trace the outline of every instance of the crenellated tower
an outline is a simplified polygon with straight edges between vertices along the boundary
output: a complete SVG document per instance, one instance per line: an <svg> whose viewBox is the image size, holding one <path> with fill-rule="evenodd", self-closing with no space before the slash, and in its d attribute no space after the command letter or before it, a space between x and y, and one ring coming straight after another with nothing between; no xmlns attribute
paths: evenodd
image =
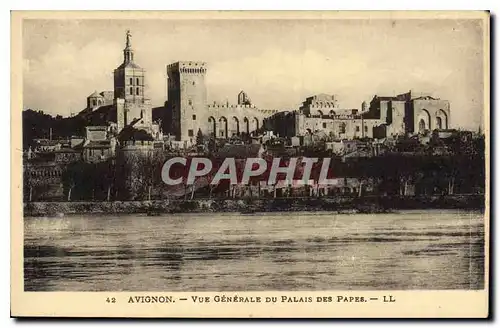
<svg viewBox="0 0 500 328"><path fill-rule="evenodd" d="M205 81L207 66L205 62L185 61L180 61L167 66L168 86L168 101L169 109L172 114L172 126L171 130L175 135L177 140L194 142L199 128L204 134L208 133L207 96Z"/></svg>

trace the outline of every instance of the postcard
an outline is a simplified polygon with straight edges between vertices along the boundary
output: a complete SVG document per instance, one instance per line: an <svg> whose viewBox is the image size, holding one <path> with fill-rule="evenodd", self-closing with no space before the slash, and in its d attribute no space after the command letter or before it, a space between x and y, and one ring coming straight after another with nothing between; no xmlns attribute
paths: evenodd
<svg viewBox="0 0 500 328"><path fill-rule="evenodd" d="M15 317L297 318L483 318L489 317L490 147L490 17L488 12L472 11L410 12L246 11L148 11L13 11L11 49L12 120L11 315Z"/></svg>

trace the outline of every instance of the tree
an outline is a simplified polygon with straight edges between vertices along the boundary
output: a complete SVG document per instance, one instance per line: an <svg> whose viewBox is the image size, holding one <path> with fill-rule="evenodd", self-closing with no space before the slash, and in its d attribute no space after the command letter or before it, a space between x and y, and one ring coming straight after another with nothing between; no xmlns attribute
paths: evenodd
<svg viewBox="0 0 500 328"><path fill-rule="evenodd" d="M216 152L217 150L217 145L216 140L214 136L210 136L208 140L208 151L211 152Z"/></svg>
<svg viewBox="0 0 500 328"><path fill-rule="evenodd" d="M33 190L42 184L43 184L43 179L42 179L34 174L33 174L29 168L25 168L24 173L24 188L28 190L27 200L30 202L33 200Z"/></svg>
<svg viewBox="0 0 500 328"><path fill-rule="evenodd" d="M74 198L75 191L77 192L77 198L78 196L78 190L74 190L78 187L78 189L81 189L80 192L84 190L89 180L85 178L85 174L88 169L88 166L81 162L73 162L68 165L65 169L62 174L62 180L64 187L67 191L66 201L72 201Z"/></svg>
<svg viewBox="0 0 500 328"><path fill-rule="evenodd" d="M198 129L198 130L196 138L196 145L200 146L204 144L204 137L202 132L201 129Z"/></svg>

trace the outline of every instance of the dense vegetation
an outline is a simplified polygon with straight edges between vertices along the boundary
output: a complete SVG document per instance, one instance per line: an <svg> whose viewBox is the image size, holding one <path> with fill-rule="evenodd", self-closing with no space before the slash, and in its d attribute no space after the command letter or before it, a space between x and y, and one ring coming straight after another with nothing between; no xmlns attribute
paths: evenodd
<svg viewBox="0 0 500 328"><path fill-rule="evenodd" d="M382 156L352 160L344 162L334 157L330 166L330 177L340 178L344 177L357 178L363 183L370 180L375 188L370 192L364 192L352 196L381 195L406 195L407 186L413 185L415 195L472 194L484 193L485 179L484 155L447 155L439 156L409 155L397 153L391 153ZM195 181L195 189L183 183L177 186L166 186L161 178L161 169L168 155L156 152L153 156L128 155L100 163L91 163L77 162L67 165L62 176L64 200L143 200L173 198L198 198L224 197L229 187L227 180L214 188L209 186L213 173ZM49 181L41 178L35 178L25 175L25 191L33 190L32 200L43 200ZM173 175L186 176L186 170L183 169ZM239 175L241 175L242 164L238 164ZM319 178L313 174L311 178Z"/></svg>
<svg viewBox="0 0 500 328"><path fill-rule="evenodd" d="M303 150L299 156L332 158L330 166L330 177L341 178L346 177L359 179L361 184L370 183L375 187L370 191L351 194L356 197L372 195L407 195L408 188L412 185L415 195L471 194L482 194L485 190L485 144L484 136L461 140L448 140L447 145L435 137L428 145L423 146L414 138L401 138L382 155L370 157L356 157L345 160L325 150L325 146L320 142L314 146ZM217 186L209 186L212 174L197 180L194 187L183 184L176 187L165 186L161 178L161 170L164 162L172 153L156 152L149 156L130 153L126 156L119 156L102 163L76 162L61 166L62 174L60 181L63 189L58 192L60 200L68 201L81 200L99 201L112 200L145 200L156 199L229 197L228 193L229 185L226 181ZM103 125L108 118L104 111L97 111L90 117L84 113L68 118L59 116L53 117L40 111L26 110L23 113L23 140L25 149L29 147L35 138L48 138L51 131L53 139L67 138L73 135L83 135L85 127L90 122ZM25 199L29 201L44 200L53 200L48 195L54 184L54 179L32 176L25 170L24 183ZM213 155L224 146L221 140L204 136L198 130L196 146L191 150ZM251 137L243 134L237 141L241 143L251 143ZM436 149L445 149L444 153L436 153ZM241 164L238 168L241 175ZM319 179L313 174L312 178ZM260 197L254 194L254 198Z"/></svg>

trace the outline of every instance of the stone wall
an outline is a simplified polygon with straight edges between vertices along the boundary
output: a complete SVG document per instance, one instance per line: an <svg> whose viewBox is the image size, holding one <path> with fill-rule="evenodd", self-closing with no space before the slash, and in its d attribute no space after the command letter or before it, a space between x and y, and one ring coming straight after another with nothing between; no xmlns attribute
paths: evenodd
<svg viewBox="0 0 500 328"><path fill-rule="evenodd" d="M215 212L246 212L251 211L262 212L305 211L327 211L377 213L400 209L461 209L484 210L484 195L453 195L451 196L400 197L364 197L360 198L343 196L324 198L291 198L269 199L248 199L244 200L212 199L184 201L180 200L168 201L91 202L40 202L24 203L24 216L58 216L66 214L105 214L158 213Z"/></svg>

